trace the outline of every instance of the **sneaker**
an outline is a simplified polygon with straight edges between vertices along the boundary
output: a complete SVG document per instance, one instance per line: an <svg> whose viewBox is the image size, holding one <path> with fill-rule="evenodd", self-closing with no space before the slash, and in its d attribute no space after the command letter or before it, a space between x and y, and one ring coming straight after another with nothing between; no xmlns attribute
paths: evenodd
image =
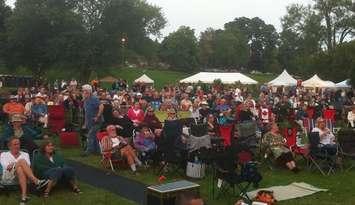
<svg viewBox="0 0 355 205"><path fill-rule="evenodd" d="M38 190L46 186L49 182L49 180L39 180L36 185L36 189L38 189Z"/></svg>
<svg viewBox="0 0 355 205"><path fill-rule="evenodd" d="M20 201L20 205L26 205L26 204L29 200L31 198L27 197L24 197L26 198L21 198Z"/></svg>

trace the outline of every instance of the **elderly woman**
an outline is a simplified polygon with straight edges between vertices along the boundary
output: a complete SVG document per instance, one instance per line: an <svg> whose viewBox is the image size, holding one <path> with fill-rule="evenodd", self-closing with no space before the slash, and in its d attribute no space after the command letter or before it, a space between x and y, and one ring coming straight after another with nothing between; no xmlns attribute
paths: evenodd
<svg viewBox="0 0 355 205"><path fill-rule="evenodd" d="M69 183L74 193L80 194L81 192L79 188L76 181L75 172L73 168L66 165L62 156L56 153L54 145L50 140L45 140L42 144L40 148L40 153L35 156L34 167L35 173L39 176L49 180L49 182L44 192L44 197L47 198L49 197L49 193L58 182L62 182Z"/></svg>
<svg viewBox="0 0 355 205"><path fill-rule="evenodd" d="M279 165L284 166L285 166L290 170L296 173L300 171L299 170L296 165L295 161L291 152L289 148L286 147L285 140L283 136L279 133L279 129L278 124L274 123L271 125L271 129L268 133L267 132L263 138L262 143L264 148L268 149L276 160Z"/></svg>
<svg viewBox="0 0 355 205"><path fill-rule="evenodd" d="M331 130L330 129L326 127L326 123L325 119L321 118L318 118L316 122L316 126L317 127L313 128L312 132L318 132L319 134L320 139L321 149L326 151L327 153L331 155L335 155L337 152L337 146L335 142L335 137Z"/></svg>
<svg viewBox="0 0 355 205"><path fill-rule="evenodd" d="M136 165L140 166L143 164L142 163L138 158L135 151L123 137L117 135L116 128L114 125L110 125L106 128L108 135L103 138L101 142L102 146L102 149L103 153L110 153L112 154L112 158L116 158L117 159L123 157L127 160L128 164L133 172L134 173L136 173L137 169L136 170Z"/></svg>

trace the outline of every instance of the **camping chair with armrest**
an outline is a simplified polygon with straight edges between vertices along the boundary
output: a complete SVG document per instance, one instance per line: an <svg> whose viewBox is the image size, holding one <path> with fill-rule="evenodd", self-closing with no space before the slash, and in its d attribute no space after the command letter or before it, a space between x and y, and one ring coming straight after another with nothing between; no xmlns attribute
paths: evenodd
<svg viewBox="0 0 355 205"><path fill-rule="evenodd" d="M333 131L334 126L336 121L336 110L334 109L325 109L323 112L323 118L325 119L327 128L328 128Z"/></svg>
<svg viewBox="0 0 355 205"><path fill-rule="evenodd" d="M304 159L307 159L308 149L307 150L306 146L300 146L297 142L297 128L285 128L283 132L283 135L285 139L287 147L290 149L294 156L294 157L299 156L300 156Z"/></svg>
<svg viewBox="0 0 355 205"><path fill-rule="evenodd" d="M226 147L228 147L232 145L232 138L233 124L227 124L225 125L219 125L219 132L220 136L223 140L225 148Z"/></svg>
<svg viewBox="0 0 355 205"><path fill-rule="evenodd" d="M99 143L100 150L102 157L101 162L100 160L101 165L105 168L111 168L112 171L115 172L115 164L117 168L118 167L126 162L124 158L114 159L112 157L112 153L110 152L104 152L102 148L102 140L106 135L107 137L107 132L98 132L96 135L97 139Z"/></svg>
<svg viewBox="0 0 355 205"><path fill-rule="evenodd" d="M321 173L323 175L328 175L331 173L335 173L336 155L332 155L328 153L325 149L322 149L323 144L320 143L320 139L319 132L311 132L308 137L309 137L309 151L308 156L309 164L309 169L313 169L313 166L317 168Z"/></svg>
<svg viewBox="0 0 355 205"><path fill-rule="evenodd" d="M136 146L137 138L140 132L136 129L133 130L132 138L132 142L133 146L136 150L138 157L142 162L144 164L147 166L151 163L149 162L154 162L156 154L157 150L156 146L154 150L146 151L139 150ZM154 135L154 134L150 128L149 131L149 132Z"/></svg>
<svg viewBox="0 0 355 205"><path fill-rule="evenodd" d="M348 171L354 168L355 166L355 140L354 135L355 137L355 131L351 129L347 129L349 130L340 130L338 134L339 151L342 158L350 160L351 164L346 170Z"/></svg>

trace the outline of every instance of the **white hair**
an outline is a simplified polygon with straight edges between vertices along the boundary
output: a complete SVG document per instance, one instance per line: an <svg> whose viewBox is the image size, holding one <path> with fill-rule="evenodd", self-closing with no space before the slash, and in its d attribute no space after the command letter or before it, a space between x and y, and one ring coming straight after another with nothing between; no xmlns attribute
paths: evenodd
<svg viewBox="0 0 355 205"><path fill-rule="evenodd" d="M92 92L92 86L88 84L86 84L82 86L82 90L84 91L85 90L90 92L91 94Z"/></svg>

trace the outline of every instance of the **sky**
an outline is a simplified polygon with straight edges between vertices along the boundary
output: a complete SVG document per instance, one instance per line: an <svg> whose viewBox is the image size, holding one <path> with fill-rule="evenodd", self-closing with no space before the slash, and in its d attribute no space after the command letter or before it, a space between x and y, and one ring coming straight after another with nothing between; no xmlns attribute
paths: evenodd
<svg viewBox="0 0 355 205"><path fill-rule="evenodd" d="M216 29L223 28L224 24L233 20L237 17L245 16L250 18L254 17L258 17L264 20L268 24L273 24L279 32L281 29L281 25L280 18L286 14L286 6L294 3L307 4L312 3L312 0L145 0L149 3L161 7L164 15L168 22L167 26L162 31L163 36L165 36L172 32L177 30L181 26L188 26L195 29L195 34L199 37L199 33L210 27ZM5 0L9 5L13 5L15 0Z"/></svg>

